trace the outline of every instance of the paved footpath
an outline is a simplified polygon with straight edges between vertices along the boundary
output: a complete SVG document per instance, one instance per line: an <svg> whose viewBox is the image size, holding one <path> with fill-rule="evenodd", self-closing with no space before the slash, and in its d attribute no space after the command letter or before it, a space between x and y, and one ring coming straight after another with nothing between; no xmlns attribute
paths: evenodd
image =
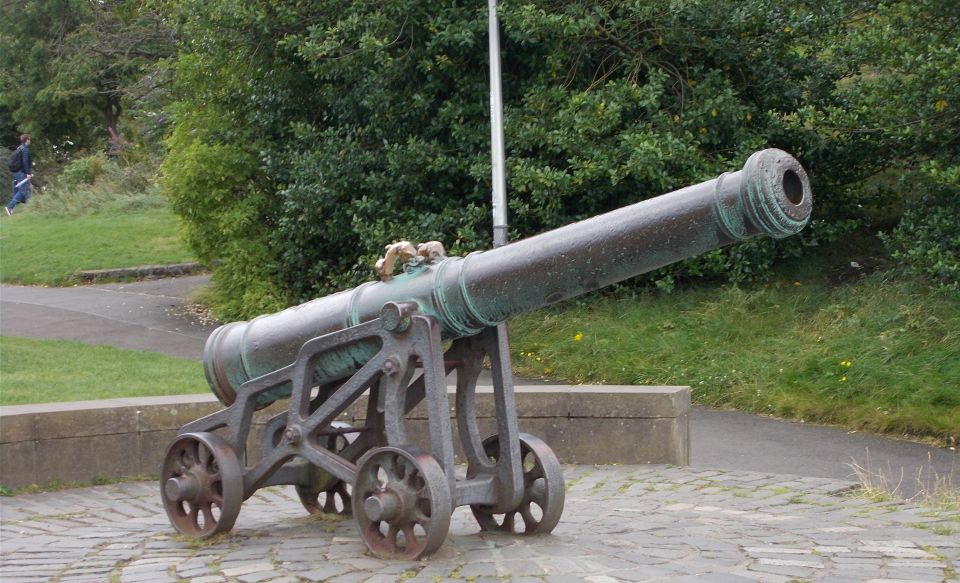
<svg viewBox="0 0 960 583"><path fill-rule="evenodd" d="M434 557L421 561L384 562L368 555L352 520L326 521L307 516L291 488L265 488L245 502L233 533L200 543L174 535L161 506L156 482L118 484L0 499L0 579L5 583L59 582L136 583L304 582L473 581L586 582L641 581L674 582L797 582L809 581L893 583L955 581L960 570L960 512L945 513L901 502L873 502L844 495L851 482L739 471L731 472L660 466L567 466L567 507L554 534L533 538L481 533L467 508L456 509L449 538Z"/></svg>

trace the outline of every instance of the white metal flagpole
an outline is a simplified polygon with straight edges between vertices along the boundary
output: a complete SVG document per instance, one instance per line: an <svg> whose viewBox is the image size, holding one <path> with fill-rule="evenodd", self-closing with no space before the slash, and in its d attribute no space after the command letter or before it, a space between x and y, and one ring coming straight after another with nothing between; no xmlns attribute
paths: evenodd
<svg viewBox="0 0 960 583"><path fill-rule="evenodd" d="M488 0L489 30L490 92L491 124L492 198L493 226L493 247L504 246L508 241L508 228L505 177L505 163L502 94L500 58L499 23L497 12L497 0Z"/></svg>

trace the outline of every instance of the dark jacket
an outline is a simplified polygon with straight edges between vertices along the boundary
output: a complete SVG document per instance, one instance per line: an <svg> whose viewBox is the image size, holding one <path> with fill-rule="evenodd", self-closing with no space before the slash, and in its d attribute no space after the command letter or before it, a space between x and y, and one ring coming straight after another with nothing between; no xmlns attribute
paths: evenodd
<svg viewBox="0 0 960 583"><path fill-rule="evenodd" d="M21 166L21 171L25 174L32 174L32 159L29 146L25 144L20 147L22 165Z"/></svg>

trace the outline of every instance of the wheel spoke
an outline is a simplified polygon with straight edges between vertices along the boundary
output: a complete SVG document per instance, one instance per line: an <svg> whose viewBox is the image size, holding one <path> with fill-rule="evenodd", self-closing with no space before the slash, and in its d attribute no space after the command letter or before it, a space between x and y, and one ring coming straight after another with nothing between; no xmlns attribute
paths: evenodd
<svg viewBox="0 0 960 583"><path fill-rule="evenodd" d="M190 524L195 528L199 530L201 528L199 522L200 506L192 503L187 503L189 511L188 514L190 520Z"/></svg>
<svg viewBox="0 0 960 583"><path fill-rule="evenodd" d="M413 523L403 526L403 531L405 539L405 545L408 552L421 548L423 544L416 536Z"/></svg>
<svg viewBox="0 0 960 583"><path fill-rule="evenodd" d="M395 467L396 463L396 459L392 456L385 456L378 465L378 469L382 469L386 478L388 482L394 478L396 472Z"/></svg>
<svg viewBox="0 0 960 583"><path fill-rule="evenodd" d="M406 463L406 459L399 455L392 457L391 479L400 482L404 482L411 475L409 469Z"/></svg>
<svg viewBox="0 0 960 583"><path fill-rule="evenodd" d="M414 493L416 497L417 501L424 500L429 500L430 496L430 490L428 484L424 484L419 488ZM410 486L415 487L415 484Z"/></svg>
<svg viewBox="0 0 960 583"><path fill-rule="evenodd" d="M519 511L525 526L525 532L530 533L534 532L536 530L540 523L532 514L532 505L529 503L525 503L520 506Z"/></svg>
<svg viewBox="0 0 960 583"><path fill-rule="evenodd" d="M379 480L378 471L379 467L375 466L372 466L362 469L362 474L358 472L357 480L357 484L361 484L365 487L361 493L365 496L369 495L374 489L379 487Z"/></svg>
<svg viewBox="0 0 960 583"><path fill-rule="evenodd" d="M382 541L387 539L381 531L380 533L380 521L371 521L361 525L361 533L365 539Z"/></svg>
<svg viewBox="0 0 960 583"><path fill-rule="evenodd" d="M398 551L398 545L397 540L400 530L397 526L393 524L389 524L386 540L392 553Z"/></svg>
<svg viewBox="0 0 960 583"><path fill-rule="evenodd" d="M331 490L326 493L325 500L323 506L323 512L329 514L338 514L341 512L337 506L337 498L339 494L336 490ZM341 496L341 500L342 508L345 510L349 508L349 500L346 500L345 497Z"/></svg>
<svg viewBox="0 0 960 583"><path fill-rule="evenodd" d="M405 463L403 466L403 471L404 473L401 482L405 487L412 490L416 489L416 482L418 475L415 468L407 466Z"/></svg>
<svg viewBox="0 0 960 583"><path fill-rule="evenodd" d="M172 469L173 475L179 476L185 474L188 470L191 464L189 457L188 447L181 445L170 453L175 456L176 462L176 467Z"/></svg>
<svg viewBox="0 0 960 583"><path fill-rule="evenodd" d="M325 492L325 498L322 511L328 514L349 514L351 511L351 497L347 490L346 482L338 481L333 487ZM340 497L341 509L337 509L337 497ZM313 505L319 506L316 498ZM316 495L319 497L320 493Z"/></svg>
<svg viewBox="0 0 960 583"><path fill-rule="evenodd" d="M199 442L196 445L197 449L196 464L208 470L209 470L211 460L213 455L210 449Z"/></svg>
<svg viewBox="0 0 960 583"><path fill-rule="evenodd" d="M511 532L511 533L516 532L515 527L515 523L516 511L512 511L505 514L501 528L503 530Z"/></svg>
<svg viewBox="0 0 960 583"><path fill-rule="evenodd" d="M531 483L538 479L545 478L545 472L542 465L538 460L535 466L529 470L524 473L524 479L525 483Z"/></svg>
<svg viewBox="0 0 960 583"><path fill-rule="evenodd" d="M428 496L419 496L415 504L415 510L416 522L429 521L432 514L432 505Z"/></svg>
<svg viewBox="0 0 960 583"><path fill-rule="evenodd" d="M548 504L547 495L546 479L542 478L531 483L525 493L525 500L537 503L539 506L544 507Z"/></svg>
<svg viewBox="0 0 960 583"><path fill-rule="evenodd" d="M189 442L185 448L186 456L186 461L189 469L190 468L198 464L199 458L199 443L194 441L195 442Z"/></svg>
<svg viewBox="0 0 960 583"><path fill-rule="evenodd" d="M202 510L204 518L204 530L211 529L215 526L217 522L212 511L213 503L202 504Z"/></svg>

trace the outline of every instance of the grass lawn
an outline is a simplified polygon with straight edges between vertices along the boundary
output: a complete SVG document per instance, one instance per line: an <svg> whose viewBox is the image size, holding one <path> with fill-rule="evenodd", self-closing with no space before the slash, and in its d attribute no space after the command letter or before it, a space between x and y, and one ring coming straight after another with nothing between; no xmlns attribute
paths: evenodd
<svg viewBox="0 0 960 583"><path fill-rule="evenodd" d="M701 287L666 295L651 294L639 297L596 296L518 318L510 324L515 369L526 374L543 375L579 383L690 385L696 403L888 433L928 436L954 446L960 442L960 299L931 292L921 282L894 280L880 273L851 284L829 285L819 275L801 279L783 278L755 288Z"/></svg>
<svg viewBox="0 0 960 583"><path fill-rule="evenodd" d="M152 396L207 393L208 389L200 362L153 353L120 349L71 341L33 339L3 335L0 339L0 405L10 405L145 396Z"/></svg>
<svg viewBox="0 0 960 583"><path fill-rule="evenodd" d="M100 213L69 217L60 217L32 214L29 208L19 207L12 217L3 216L0 222L0 282L40 285L61 285L69 283L71 275L76 271L186 262L194 259L179 237L177 219L169 210L162 208L147 209L122 214Z"/></svg>

